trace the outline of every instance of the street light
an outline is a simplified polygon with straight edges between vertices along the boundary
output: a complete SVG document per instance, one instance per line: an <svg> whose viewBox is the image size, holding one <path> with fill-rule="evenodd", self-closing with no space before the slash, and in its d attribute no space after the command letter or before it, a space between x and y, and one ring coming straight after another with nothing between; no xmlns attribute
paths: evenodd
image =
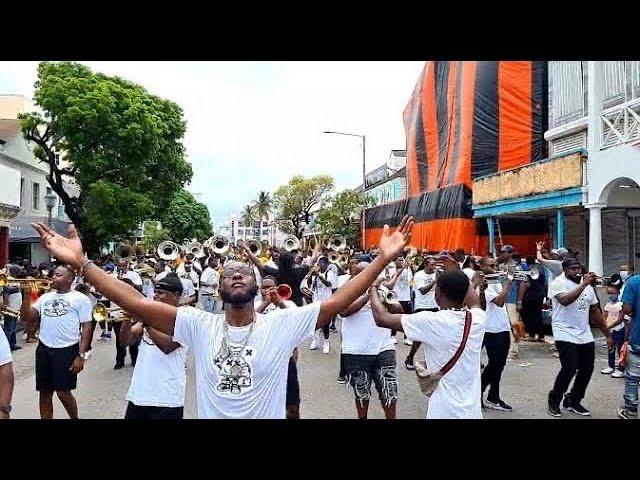
<svg viewBox="0 0 640 480"><path fill-rule="evenodd" d="M45 202L45 203L48 213L48 226L51 227L52 223L52 209L56 206L57 200L57 196L51 191L50 191L44 196Z"/></svg>
<svg viewBox="0 0 640 480"><path fill-rule="evenodd" d="M362 213L361 230L362 246L363 252L365 249L365 222L366 200L366 169L365 164L366 158L365 154L366 150L365 143L365 135L362 135L349 133L333 131L325 131L322 133L328 134L332 134L348 136L358 137L362 139L362 163L363 199L363 209Z"/></svg>

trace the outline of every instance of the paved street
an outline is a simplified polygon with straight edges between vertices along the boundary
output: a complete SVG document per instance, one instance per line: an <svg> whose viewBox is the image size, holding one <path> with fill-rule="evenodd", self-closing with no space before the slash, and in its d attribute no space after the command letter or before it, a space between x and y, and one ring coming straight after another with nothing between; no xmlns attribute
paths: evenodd
<svg viewBox="0 0 640 480"><path fill-rule="evenodd" d="M501 391L503 399L515 409L509 413L485 410L485 418L551 418L546 411L546 395L559 368L559 360L551 355L548 344L520 343L520 358L508 362L503 378ZM299 371L301 387L301 414L303 418L355 419L355 409L351 391L336 382L338 371L338 334L331 334L332 350L329 355L322 354L321 350L309 351L308 342L300 348ZM76 393L81 418L123 418L126 406L125 397L132 373L129 356L124 369L114 372L115 354L115 338L109 343L97 341L99 327L93 344L94 354L79 377ZM594 418L616 418L615 410L622 399L624 381L600 374L600 370L606 366L606 352L599 342L594 374L583 403L591 411ZM37 395L35 388L34 364L35 344L22 344L24 349L14 352L14 368L16 379L13 401L13 418L39 418ZM418 419L424 418L427 402L419 391L414 373L406 370L403 363L409 348L400 342L397 352L399 384L398 418ZM192 360L189 357L185 418L196 418L195 381ZM371 402L370 418L384 418L379 403ZM54 395L54 418L66 418L63 408ZM562 418L582 418L565 411Z"/></svg>

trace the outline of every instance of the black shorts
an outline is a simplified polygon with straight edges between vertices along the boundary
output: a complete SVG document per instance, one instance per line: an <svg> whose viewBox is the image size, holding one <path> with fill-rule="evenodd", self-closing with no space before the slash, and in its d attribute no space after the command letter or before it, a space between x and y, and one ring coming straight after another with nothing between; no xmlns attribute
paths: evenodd
<svg viewBox="0 0 640 480"><path fill-rule="evenodd" d="M403 313L406 314L412 314L413 312L412 302L410 300L408 301L401 301L399 302L403 310Z"/></svg>
<svg viewBox="0 0 640 480"><path fill-rule="evenodd" d="M384 406L388 406L397 400L398 396L398 390L396 372L396 365L395 350L387 350L375 355L342 354L343 367L347 378L350 384L353 388L356 400L363 401L368 401L371 396L371 383L374 383L380 399Z"/></svg>
<svg viewBox="0 0 640 480"><path fill-rule="evenodd" d="M129 401L124 419L158 420L156 419L183 419L183 413L184 407L168 407L146 406L138 406Z"/></svg>
<svg viewBox="0 0 640 480"><path fill-rule="evenodd" d="M296 363L291 356L289 360L287 381L286 400L286 406L296 405L300 405L299 383Z"/></svg>
<svg viewBox="0 0 640 480"><path fill-rule="evenodd" d="M69 370L72 364L79 354L79 343L67 347L59 348L51 348L39 342L36 351L36 391L67 391L76 389L77 383L77 374L74 374Z"/></svg>

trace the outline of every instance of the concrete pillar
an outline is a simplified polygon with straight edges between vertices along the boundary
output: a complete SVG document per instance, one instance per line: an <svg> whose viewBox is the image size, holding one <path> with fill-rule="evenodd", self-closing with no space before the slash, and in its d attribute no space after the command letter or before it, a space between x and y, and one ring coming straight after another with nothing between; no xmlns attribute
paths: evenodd
<svg viewBox="0 0 640 480"><path fill-rule="evenodd" d="M491 255L495 257L496 256L495 239L495 233L494 228L495 226L493 217L489 217L486 219L487 223L489 236L489 250Z"/></svg>
<svg viewBox="0 0 640 480"><path fill-rule="evenodd" d="M600 117L602 109L603 71L602 64L604 63L600 61L589 61L587 68L587 99L588 121L588 137L587 148L589 157L600 150L602 123ZM590 203L598 200L589 198Z"/></svg>
<svg viewBox="0 0 640 480"><path fill-rule="evenodd" d="M601 215L603 204L590 204L584 206L589 209L589 243L588 247L589 251L589 263L588 270L603 276L602 240Z"/></svg>
<svg viewBox="0 0 640 480"><path fill-rule="evenodd" d="M564 213L562 209L558 209L556 213L556 248L564 247Z"/></svg>

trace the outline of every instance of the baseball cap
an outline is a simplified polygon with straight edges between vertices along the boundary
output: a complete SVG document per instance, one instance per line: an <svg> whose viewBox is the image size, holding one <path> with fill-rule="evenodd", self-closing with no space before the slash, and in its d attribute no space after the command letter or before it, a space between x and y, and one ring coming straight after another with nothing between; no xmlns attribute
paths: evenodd
<svg viewBox="0 0 640 480"><path fill-rule="evenodd" d="M568 249L561 247L556 250L556 253L559 255L567 255L565 254L569 253Z"/></svg>
<svg viewBox="0 0 640 480"><path fill-rule="evenodd" d="M505 245L501 248L500 252L503 253L514 253L514 249L513 246L509 245Z"/></svg>
<svg viewBox="0 0 640 480"><path fill-rule="evenodd" d="M571 257L562 262L562 267L563 269L572 267L576 265L580 266L580 262L576 259L577 258Z"/></svg>
<svg viewBox="0 0 640 480"><path fill-rule="evenodd" d="M182 283L178 277L174 275L167 275L156 283L155 288L157 290L162 290L174 293L183 293L183 288Z"/></svg>

